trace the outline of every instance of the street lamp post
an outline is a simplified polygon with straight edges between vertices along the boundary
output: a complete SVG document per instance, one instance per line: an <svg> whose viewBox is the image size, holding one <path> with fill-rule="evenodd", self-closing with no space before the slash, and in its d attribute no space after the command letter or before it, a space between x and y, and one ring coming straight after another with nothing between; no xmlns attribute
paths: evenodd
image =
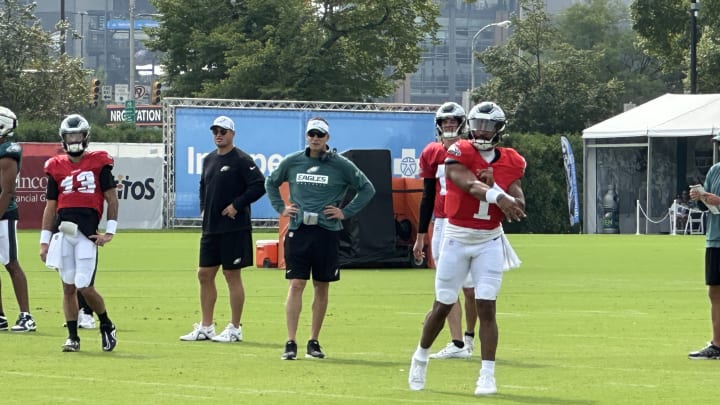
<svg viewBox="0 0 720 405"><path fill-rule="evenodd" d="M697 18L700 6L697 0L692 0L690 9L691 19L691 38L690 61L690 94L696 94L697 86Z"/></svg>
<svg viewBox="0 0 720 405"><path fill-rule="evenodd" d="M475 43L480 33L481 33L487 29L493 27L508 28L511 24L510 20L503 21L486 25L476 32L472 39L470 49L470 57L471 65L470 69L471 83L470 91L471 93L475 86L475 71L474 64L475 60L474 55L474 51Z"/></svg>
<svg viewBox="0 0 720 405"><path fill-rule="evenodd" d="M135 101L135 77L134 38L135 24L134 20L135 8L135 0L129 0L129 69L129 79L128 88L129 94L129 100Z"/></svg>

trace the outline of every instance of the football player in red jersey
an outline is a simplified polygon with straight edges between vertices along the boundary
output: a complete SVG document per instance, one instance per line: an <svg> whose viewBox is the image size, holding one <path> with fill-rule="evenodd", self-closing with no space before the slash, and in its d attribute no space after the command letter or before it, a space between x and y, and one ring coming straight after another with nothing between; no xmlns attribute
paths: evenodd
<svg viewBox="0 0 720 405"><path fill-rule="evenodd" d="M433 260L437 264L440 252L440 244L447 219L444 209L445 197L447 192L445 170L445 161L448 148L462 137L467 137L467 122L465 110L458 104L454 102L446 102L439 107L435 115L436 141L429 143L423 150L419 158L420 176L423 180L423 193L419 211L418 233L413 249L413 253L416 260L423 260L424 256L425 240L430 220L434 216L433 232L431 242L431 248ZM465 333L462 332L462 311L459 301L454 305L447 318L451 337L451 342L441 350L429 357L442 359L459 358L468 358L472 355L474 344L474 331L477 321L477 314L475 308L472 279L468 276L462 287L465 298L465 314L467 327Z"/></svg>
<svg viewBox="0 0 720 405"><path fill-rule="evenodd" d="M48 184L46 190L46 204L43 215L40 242L40 256L47 266L57 269L63 284L63 307L69 336L61 349L65 352L77 352L80 347L80 339L77 334L78 306L76 291L80 292L100 319L100 331L103 351L112 351L117 343L115 326L108 316L103 298L91 284L97 266L97 248L111 242L117 230L118 202L115 179L112 173L114 162L112 157L104 151L87 151L90 133L90 125L82 116L74 114L66 117L62 122L59 132L66 154L52 157L45 162L45 171L48 176ZM103 214L104 203L107 203L107 225L104 233L98 233L98 227Z"/></svg>
<svg viewBox="0 0 720 405"><path fill-rule="evenodd" d="M420 390L424 388L430 348L442 327L446 317L457 300L457 292L468 274L472 275L475 288L475 301L479 319L482 366L475 390L476 395L495 394L497 390L494 376L495 356L498 340L498 329L496 319L496 300L502 280L503 271L519 266L520 262L504 235L501 222L504 218L510 221L518 221L525 217L525 202L521 182L526 165L525 159L513 149L498 147L500 136L505 127L505 113L495 103L483 102L472 108L468 115L470 132L468 140L461 140L449 147L446 160L447 190L445 209L448 220L444 233L436 275L436 297L431 314L426 318L421 339L412 359L408 384L412 390Z"/></svg>

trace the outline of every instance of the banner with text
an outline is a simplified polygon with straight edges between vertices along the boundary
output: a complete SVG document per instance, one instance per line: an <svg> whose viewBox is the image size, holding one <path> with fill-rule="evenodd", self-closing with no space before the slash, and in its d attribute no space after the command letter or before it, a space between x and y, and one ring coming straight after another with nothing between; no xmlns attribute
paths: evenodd
<svg viewBox="0 0 720 405"><path fill-rule="evenodd" d="M236 134L234 140L235 145L253 157L256 163L265 176L275 169L284 156L305 147L305 126L308 119L315 116L322 116L329 122L330 130L329 146L340 152L351 149L389 149L393 160L393 177L416 177L419 170L417 159L425 146L435 139L434 112L367 112L215 108L178 107L175 111L176 134L174 159L175 177L175 217L192 219L200 216L198 191L203 157L216 148L209 128L215 117L222 115L230 116L235 123ZM252 219L276 218L277 214L272 208L266 196L252 205Z"/></svg>
<svg viewBox="0 0 720 405"><path fill-rule="evenodd" d="M138 126L156 126L161 127L163 123L162 116L162 107L157 105L135 105L135 124ZM126 106L122 105L106 105L108 124L119 124L125 122L125 110Z"/></svg>
<svg viewBox="0 0 720 405"><path fill-rule="evenodd" d="M120 204L118 225L120 229L161 229L163 224L162 212L164 187L162 145L154 144L142 144L132 145L116 144L90 143L90 150L107 150L115 159L114 174L118 183L118 196ZM47 177L44 172L44 162L54 155L65 153L60 144L50 143L21 143L23 150L23 164L17 180L16 198L19 208L20 220L17 226L22 229L40 229L45 203L45 192L47 185ZM104 228L104 219L100 228Z"/></svg>

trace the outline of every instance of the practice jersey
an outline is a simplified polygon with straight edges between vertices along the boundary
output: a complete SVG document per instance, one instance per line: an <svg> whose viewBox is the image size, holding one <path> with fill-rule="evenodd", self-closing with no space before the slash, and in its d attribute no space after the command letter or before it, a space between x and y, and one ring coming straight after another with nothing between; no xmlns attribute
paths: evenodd
<svg viewBox="0 0 720 405"><path fill-rule="evenodd" d="M278 189L285 180L289 183L289 203L295 204L299 209L298 214L291 218L289 226L291 230L297 229L302 223L303 213L318 213L318 226L333 231L344 229L340 220L327 218L322 213L326 206L331 205L342 208L344 216L348 218L356 214L369 203L375 193L374 187L367 177L355 164L345 157L334 152L330 152L322 159L309 157L304 150L287 155L266 179L266 187L267 193L273 207L278 213L282 213L285 208L285 204ZM354 189L357 193L348 204L343 206L349 189Z"/></svg>
<svg viewBox="0 0 720 405"><path fill-rule="evenodd" d="M98 220L102 218L104 207L104 192L101 186L101 173L104 167L114 165L113 159L106 151L86 151L81 160L77 163L72 162L67 155L58 155L47 160L45 164L45 172L58 184L58 194L57 203L58 211L67 208L91 208L97 212Z"/></svg>
<svg viewBox="0 0 720 405"><path fill-rule="evenodd" d="M435 197L434 201L433 214L435 218L446 218L444 207L445 203L445 197L447 193L445 170L445 160L447 155L447 151L444 147L441 142L432 142L425 147L420 156L420 177L424 179L436 179Z"/></svg>
<svg viewBox="0 0 720 405"><path fill-rule="evenodd" d="M0 144L0 158L10 158L16 161L17 169L18 175L20 172L22 160L22 148L20 144L13 142L4 142ZM5 212L1 219L17 219L17 205L14 195L11 199Z"/></svg>
<svg viewBox="0 0 720 405"><path fill-rule="evenodd" d="M507 192L509 185L523 177L526 164L525 160L518 152L511 148L496 147L496 158L492 163L487 163L475 148L469 140L459 140L448 149L446 162L459 162L450 164L461 164L477 174L481 170L492 167L495 184ZM503 218L502 210L496 205L479 200L455 185L452 181L448 181L445 209L450 224L468 228L490 230L499 227Z"/></svg>

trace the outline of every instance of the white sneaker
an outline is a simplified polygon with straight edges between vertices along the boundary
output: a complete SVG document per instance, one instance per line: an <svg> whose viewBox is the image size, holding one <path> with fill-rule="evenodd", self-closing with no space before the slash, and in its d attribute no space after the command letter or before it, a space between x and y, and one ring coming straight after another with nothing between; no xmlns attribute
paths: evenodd
<svg viewBox="0 0 720 405"><path fill-rule="evenodd" d="M417 360L413 356L411 363L408 382L409 382L409 388L414 391L418 391L423 389L425 384L427 368L429 360L424 362Z"/></svg>
<svg viewBox="0 0 720 405"><path fill-rule="evenodd" d="M431 355L428 357L435 359L446 359L455 358L466 359L471 357L471 353L464 347L459 349L454 343L450 342L447 346L437 353Z"/></svg>
<svg viewBox="0 0 720 405"><path fill-rule="evenodd" d="M93 316L85 313L83 310L80 310L78 316L77 324L78 328L87 329L94 329L96 326L95 320Z"/></svg>
<svg viewBox="0 0 720 405"><path fill-rule="evenodd" d="M469 354L471 356L474 350L474 336L472 336L464 335L463 342L464 340L464 347Z"/></svg>
<svg viewBox="0 0 720 405"><path fill-rule="evenodd" d="M203 326L197 323L193 325L194 330L185 335L180 336L180 340L185 341L189 341L208 340L215 336L214 325L207 326Z"/></svg>
<svg viewBox="0 0 720 405"><path fill-rule="evenodd" d="M494 376L490 375L481 374L477 381L476 388L474 393L479 396L482 395L489 395L497 393L496 382Z"/></svg>
<svg viewBox="0 0 720 405"><path fill-rule="evenodd" d="M238 342L242 341L242 331L241 326L235 328L233 324L229 323L222 333L218 335L211 338L212 341L217 342L229 343L234 342Z"/></svg>

